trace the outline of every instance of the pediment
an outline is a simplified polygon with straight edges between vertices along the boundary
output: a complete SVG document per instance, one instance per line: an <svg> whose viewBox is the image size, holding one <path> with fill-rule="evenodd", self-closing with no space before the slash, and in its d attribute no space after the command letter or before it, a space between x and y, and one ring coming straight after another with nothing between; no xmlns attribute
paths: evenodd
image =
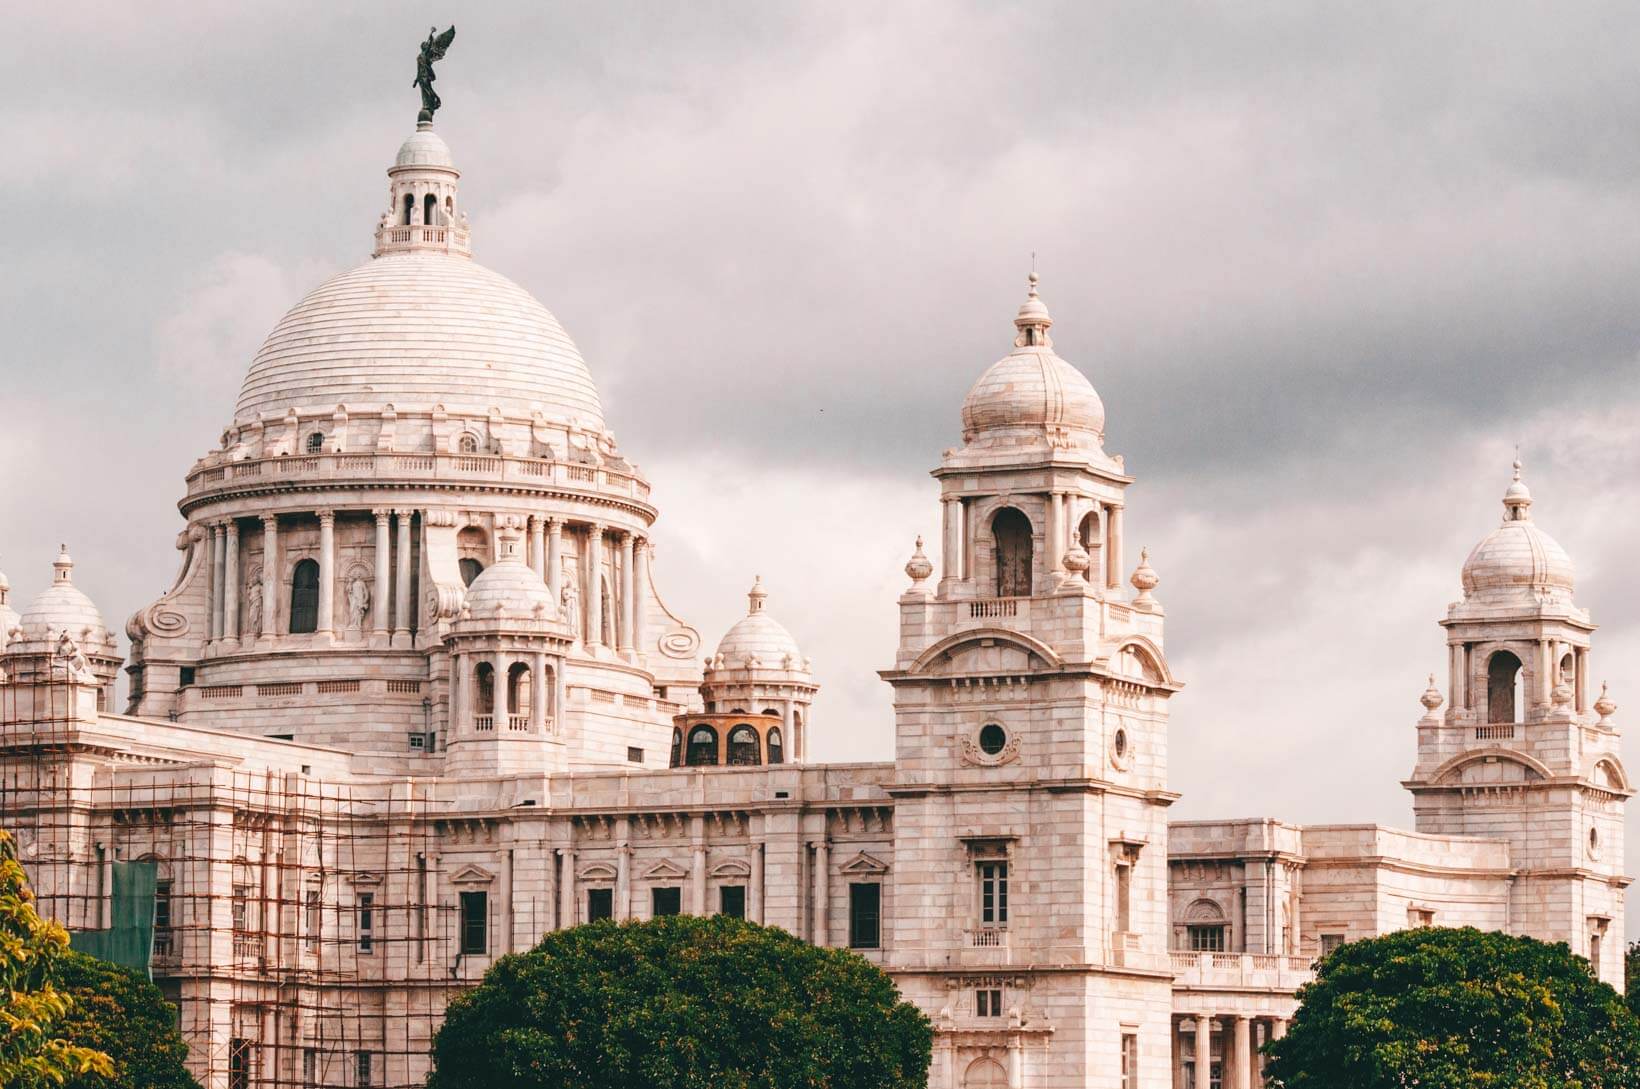
<svg viewBox="0 0 1640 1089"><path fill-rule="evenodd" d="M370 886L376 886L381 884L383 879L380 874L364 871L354 873L350 877L351 883L355 885Z"/></svg>
<svg viewBox="0 0 1640 1089"><path fill-rule="evenodd" d="M617 875L616 869L612 864L605 862L594 862L584 866L578 870L576 875L579 880L606 880L613 881Z"/></svg>
<svg viewBox="0 0 1640 1089"><path fill-rule="evenodd" d="M496 875L492 872L475 864L470 864L457 871L450 877L450 881L455 884L487 884L493 882Z"/></svg>
<svg viewBox="0 0 1640 1089"><path fill-rule="evenodd" d="M840 873L851 875L879 875L888 872L889 866L880 859L863 851L858 853L840 866Z"/></svg>
<svg viewBox="0 0 1640 1089"><path fill-rule="evenodd" d="M681 879L688 876L688 871L680 867L669 860L662 860L641 873L644 880L662 880Z"/></svg>
<svg viewBox="0 0 1640 1089"><path fill-rule="evenodd" d="M715 877L729 877L733 876L746 877L751 874L751 867L745 860L736 858L721 861L711 869L710 874Z"/></svg>

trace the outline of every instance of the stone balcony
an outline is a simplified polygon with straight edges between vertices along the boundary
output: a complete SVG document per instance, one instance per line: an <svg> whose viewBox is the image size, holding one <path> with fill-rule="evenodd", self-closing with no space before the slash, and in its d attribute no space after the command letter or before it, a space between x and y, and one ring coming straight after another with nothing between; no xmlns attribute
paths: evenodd
<svg viewBox="0 0 1640 1089"><path fill-rule="evenodd" d="M419 252L451 253L471 256L469 230L459 226L427 224L382 224L377 229L375 254L379 256L386 253Z"/></svg>
<svg viewBox="0 0 1640 1089"><path fill-rule="evenodd" d="M276 491L287 485L319 484L323 486L422 483L435 486L448 483L468 487L475 483L511 485L626 496L647 504L650 492L648 484L635 475L593 465L508 455L435 453L352 452L290 455L198 466L187 478L187 504L213 496Z"/></svg>
<svg viewBox="0 0 1640 1089"><path fill-rule="evenodd" d="M1314 978L1314 957L1307 956L1171 951L1168 956L1174 975L1175 987L1210 990L1292 992Z"/></svg>

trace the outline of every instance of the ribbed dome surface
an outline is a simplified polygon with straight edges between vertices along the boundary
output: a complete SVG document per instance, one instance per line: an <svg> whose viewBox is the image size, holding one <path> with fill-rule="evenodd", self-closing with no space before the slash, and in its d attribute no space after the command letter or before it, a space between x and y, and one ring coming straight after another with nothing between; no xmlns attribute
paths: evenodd
<svg viewBox="0 0 1640 1089"><path fill-rule="evenodd" d="M1019 347L987 370L972 387L963 404L962 419L965 436L975 436L985 432L1014 430L1082 432L1101 442L1105 417L1102 401L1084 374L1045 346Z"/></svg>
<svg viewBox="0 0 1640 1089"><path fill-rule="evenodd" d="M1466 596L1501 598L1562 592L1569 598L1575 588L1575 570L1571 559L1556 541L1530 521L1508 521L1488 535L1474 548L1463 567L1462 580Z"/></svg>
<svg viewBox="0 0 1640 1089"><path fill-rule="evenodd" d="M498 617L518 619L539 619L556 617L556 605L541 576L524 563L512 558L504 558L482 572L467 589L465 601L471 616L480 619Z"/></svg>
<svg viewBox="0 0 1640 1089"><path fill-rule="evenodd" d="M767 595L758 578L748 595L749 613L730 627L718 645L716 654L724 659L724 666L729 669L744 668L747 657L755 656L763 668L785 668L789 655L794 670L804 670L804 658L795 640L785 628L764 611Z"/></svg>
<svg viewBox="0 0 1640 1089"><path fill-rule="evenodd" d="M53 633L65 633L75 640L91 639L98 642L109 641L110 635L100 611L90 599L72 583L71 574L73 563L65 550L54 563L54 583L40 594L23 612L17 623L26 637L40 638Z"/></svg>
<svg viewBox="0 0 1640 1089"><path fill-rule="evenodd" d="M256 354L236 405L236 420L249 422L260 412L279 417L291 408L328 410L339 404L361 408L393 404L400 413L439 404L453 412L483 412L494 406L507 416L525 418L538 409L549 417L576 418L584 426L602 430L604 420L596 388L579 351L551 313L518 285L462 256L431 253L388 254L323 283L284 316Z"/></svg>

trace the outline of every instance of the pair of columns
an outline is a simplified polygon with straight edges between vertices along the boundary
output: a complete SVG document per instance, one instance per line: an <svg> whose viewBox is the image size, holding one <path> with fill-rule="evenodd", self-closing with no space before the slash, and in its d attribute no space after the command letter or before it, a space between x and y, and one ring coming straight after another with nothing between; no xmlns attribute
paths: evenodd
<svg viewBox="0 0 1640 1089"><path fill-rule="evenodd" d="M1222 1089L1255 1089L1263 1084L1263 1057L1255 1047L1254 1018L1250 1015L1238 1014L1225 1017L1226 1044L1222 1054L1223 1070ZM1196 1015L1194 1019L1193 1045L1191 1051L1194 1073L1193 1089L1210 1089L1210 1073L1212 1061L1211 1042L1214 1018L1209 1015ZM1176 1056L1174 1079L1176 1089L1185 1089L1185 1053L1176 1033L1174 1037ZM1287 1022L1284 1018L1257 1019L1265 1026L1266 1040L1280 1039L1285 1035Z"/></svg>
<svg viewBox="0 0 1640 1089"><path fill-rule="evenodd" d="M972 537L968 504L962 496L948 495L942 498L942 584L948 584L971 576L967 559L967 543ZM1090 567L1085 575L1091 583L1103 578L1106 589L1116 589L1121 583L1123 515L1124 506L1118 503L1096 502L1103 534L1099 550L1103 558L1103 572ZM1058 572L1075 528L1071 525L1072 492L1057 491L1047 494L1047 523L1044 535L1046 546L1045 569L1050 578Z"/></svg>
<svg viewBox="0 0 1640 1089"><path fill-rule="evenodd" d="M561 671L548 669L546 653L539 651L523 656L513 652L498 650L486 656L492 671L492 718L487 732L527 732L539 735L545 732L549 702L558 714L562 706ZM458 655L452 674L454 691L451 698L456 708L454 719L465 726L464 733L479 732L478 693L478 667L486 662L486 657L473 654ZM527 664L530 678L530 706L522 712L511 707L511 673L514 665Z"/></svg>
<svg viewBox="0 0 1640 1089"><path fill-rule="evenodd" d="M614 642L612 648L629 657L642 642L640 594L649 581L649 543L628 531L615 530L598 523L576 523L584 528L586 544L582 551L580 569L573 574L580 603L577 635L588 645L603 645L603 553L606 535L614 535L618 541L611 597ZM562 602L562 544L566 524L563 520L531 515L529 521L528 565L543 577L554 600Z"/></svg>

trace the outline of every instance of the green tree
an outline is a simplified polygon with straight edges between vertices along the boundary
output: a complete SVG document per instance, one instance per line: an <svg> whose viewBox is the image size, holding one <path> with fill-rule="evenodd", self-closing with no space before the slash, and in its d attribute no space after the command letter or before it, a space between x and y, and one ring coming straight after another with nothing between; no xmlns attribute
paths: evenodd
<svg viewBox="0 0 1640 1089"><path fill-rule="evenodd" d="M1640 1025L1614 989L1594 978L1587 961L1570 953L1567 946L1472 929L1417 928L1348 944L1321 960L1316 979L1299 991L1300 1005L1287 1037L1269 1045L1266 1069L1274 1084L1290 1089L1382 1089L1405 1086L1433 1089L1629 1089L1640 1087Z"/></svg>
<svg viewBox="0 0 1640 1089"><path fill-rule="evenodd" d="M60 964L69 953L67 933L57 922L43 919L34 909L33 897L9 834L0 830L0 1085L12 1089L33 1089L62 1085L67 1078L91 1073L106 1074L113 1072L109 1056L65 1039L63 1025L73 1003L54 983Z"/></svg>
<svg viewBox="0 0 1640 1089"><path fill-rule="evenodd" d="M552 933L531 951L499 959L478 987L454 999L434 1043L429 1089L489 1089L493 1087L615 1089L920 1089L926 1085L932 1035L929 1022L915 1007L901 1000L889 976L857 954L810 945L783 931L723 916L699 917L679 915L638 923L600 922Z"/></svg>
<svg viewBox="0 0 1640 1089"><path fill-rule="evenodd" d="M109 1077L92 1071L66 1080L65 1089L200 1089L184 1065L188 1050L177 1028L176 1011L153 983L136 971L72 950L58 966L57 986L71 996L74 1006L60 1027L65 1037L76 1044L106 1053L112 1059L113 1071Z"/></svg>
<svg viewBox="0 0 1640 1089"><path fill-rule="evenodd" d="M1640 941L1628 946L1625 959L1625 990L1628 1004L1631 1011L1640 1019Z"/></svg>

